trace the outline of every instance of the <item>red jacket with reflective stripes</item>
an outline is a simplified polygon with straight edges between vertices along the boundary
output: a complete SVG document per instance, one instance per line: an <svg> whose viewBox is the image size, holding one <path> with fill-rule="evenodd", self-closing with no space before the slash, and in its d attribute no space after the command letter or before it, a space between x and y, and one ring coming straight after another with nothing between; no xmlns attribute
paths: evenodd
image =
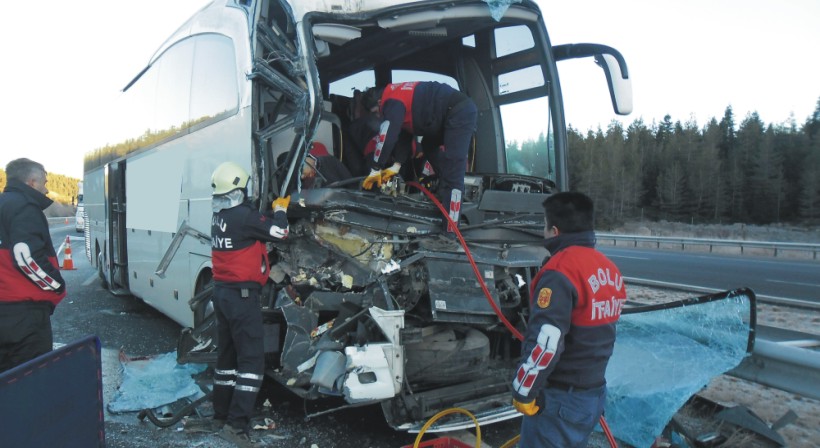
<svg viewBox="0 0 820 448"><path fill-rule="evenodd" d="M265 241L279 241L271 233L271 227L276 226L285 229L288 225L285 211L275 212L273 218L262 214L247 203L213 213L211 230L213 275L214 281L218 283L229 283L239 288L258 287L266 283L270 269Z"/></svg>
<svg viewBox="0 0 820 448"><path fill-rule="evenodd" d="M42 211L54 202L38 191L19 181L9 180L4 192L0 196L0 302L43 301L56 306L66 295L65 282L61 274L52 242L47 220Z"/></svg>
<svg viewBox="0 0 820 448"><path fill-rule="evenodd" d="M538 392L552 382L584 388L598 387L605 384L604 373L614 345L616 324L626 299L626 291L621 273L614 263L594 248L595 232L580 232L559 235L546 241L547 248L553 255L534 278L531 291L530 315L522 349L522 359L513 382L515 394L519 401L528 402L535 398Z"/></svg>

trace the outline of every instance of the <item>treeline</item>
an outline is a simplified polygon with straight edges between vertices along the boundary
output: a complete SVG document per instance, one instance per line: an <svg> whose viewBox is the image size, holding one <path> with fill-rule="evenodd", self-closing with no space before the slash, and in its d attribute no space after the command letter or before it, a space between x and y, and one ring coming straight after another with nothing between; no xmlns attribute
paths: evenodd
<svg viewBox="0 0 820 448"><path fill-rule="evenodd" d="M801 126L794 122L776 125L763 123L757 113L751 113L737 125L731 107L727 107L721 120L713 118L701 128L694 122L674 122L668 115L659 123L649 125L638 119L626 129L614 120L606 130L589 131L584 135L571 127L568 132L570 189L586 192L595 200L599 226L605 227L631 219L666 220L699 223L752 223L756 224L789 223L809 225L820 222L820 99L814 112Z"/></svg>
<svg viewBox="0 0 820 448"><path fill-rule="evenodd" d="M67 204L73 204L76 200L79 188L78 185L79 179L74 178L59 174L47 172L47 182L46 187L49 191L49 197L56 202ZM4 190L7 183L7 178L5 170L0 168L0 191Z"/></svg>

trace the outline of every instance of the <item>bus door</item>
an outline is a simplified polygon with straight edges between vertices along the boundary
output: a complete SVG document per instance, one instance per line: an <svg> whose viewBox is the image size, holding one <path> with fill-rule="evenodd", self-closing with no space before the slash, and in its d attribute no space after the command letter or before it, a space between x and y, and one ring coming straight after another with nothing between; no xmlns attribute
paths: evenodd
<svg viewBox="0 0 820 448"><path fill-rule="evenodd" d="M128 293L129 286L128 281L128 267L126 221L125 161L120 161L106 164L107 178L106 208L108 227L107 227L110 261L109 265L110 271L110 288L112 292L123 292Z"/></svg>

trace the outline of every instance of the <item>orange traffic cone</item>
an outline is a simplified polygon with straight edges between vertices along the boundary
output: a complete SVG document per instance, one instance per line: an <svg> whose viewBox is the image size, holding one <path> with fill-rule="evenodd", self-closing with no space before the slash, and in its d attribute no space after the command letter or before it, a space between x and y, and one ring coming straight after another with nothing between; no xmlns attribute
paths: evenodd
<svg viewBox="0 0 820 448"><path fill-rule="evenodd" d="M69 219L67 216L65 219L65 224L69 224Z"/></svg>
<svg viewBox="0 0 820 448"><path fill-rule="evenodd" d="M70 236L67 236L66 239L64 256L62 270L76 270L73 264L71 247L70 244Z"/></svg>

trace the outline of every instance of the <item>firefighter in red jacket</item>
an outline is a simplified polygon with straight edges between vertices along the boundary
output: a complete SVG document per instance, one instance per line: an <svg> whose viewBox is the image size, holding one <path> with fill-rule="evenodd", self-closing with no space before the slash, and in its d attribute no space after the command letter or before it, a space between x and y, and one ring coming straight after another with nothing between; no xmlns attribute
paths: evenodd
<svg viewBox="0 0 820 448"><path fill-rule="evenodd" d="M387 85L384 89L370 89L363 98L364 106L370 110L378 110L382 119L377 143L371 161L371 171L361 184L364 189L380 186L399 173L401 166L410 158L409 143L414 137L421 137L424 154L431 164L439 178L438 195L453 221L457 224L459 220L469 147L476 128L477 108L473 101L465 94L445 84L434 82L405 82ZM396 146L401 138L406 144ZM394 155L394 149L402 153Z"/></svg>
<svg viewBox="0 0 820 448"><path fill-rule="evenodd" d="M23 158L10 161L6 167L7 184L4 191L0 196L0 373L50 351L54 345L50 317L56 306L66 295L65 282L61 275L52 243L47 220L42 211L54 202L47 197L46 172L42 164Z"/></svg>
<svg viewBox="0 0 820 448"><path fill-rule="evenodd" d="M521 448L538 447L585 447L589 436L603 412L606 395L605 371L614 347L616 324L626 299L623 277L615 264L594 248L595 236L593 229L593 201L583 193L563 192L548 197L543 204L545 211L545 245L552 255L532 281L530 313L522 349L523 356L513 380L513 405L523 415L520 444Z"/></svg>
<svg viewBox="0 0 820 448"><path fill-rule="evenodd" d="M217 167L212 176L213 198L213 212L211 228L214 291L213 302L217 319L218 343L218 355L214 378L214 427L224 425L219 433L220 437L242 447L258 446L249 439L248 432L256 398L263 380L264 366L263 325L260 303L260 289L267 281L270 269L266 242L275 242L286 238L289 230L286 212L290 197L274 200L272 217L261 213L248 202L247 185L250 177L243 168L232 162L226 162Z"/></svg>

